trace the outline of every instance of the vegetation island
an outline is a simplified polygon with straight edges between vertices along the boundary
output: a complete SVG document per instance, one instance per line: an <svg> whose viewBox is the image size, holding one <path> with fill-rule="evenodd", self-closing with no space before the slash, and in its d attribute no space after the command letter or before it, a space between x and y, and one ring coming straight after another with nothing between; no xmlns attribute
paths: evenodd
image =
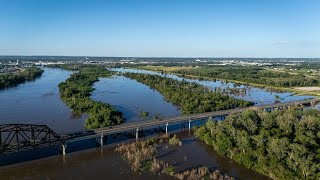
<svg viewBox="0 0 320 180"><path fill-rule="evenodd" d="M27 68L21 69L14 73L1 73L0 76L0 89L7 88L21 84L28 81L32 81L41 76L43 72L43 70L39 68L35 67L31 67Z"/></svg>
<svg viewBox="0 0 320 180"><path fill-rule="evenodd" d="M93 129L97 128L110 126L117 125L123 122L124 120L121 112L115 110L111 105L104 103L95 101L90 98L91 93L94 89L92 87L93 83L98 81L100 77L109 77L112 73L103 67L97 66L90 66L68 65L61 65L57 66L52 66L70 70L76 70L79 71L71 75L66 81L59 84L59 88L61 99L76 113L85 113L90 115L86 120L85 125L87 129Z"/></svg>

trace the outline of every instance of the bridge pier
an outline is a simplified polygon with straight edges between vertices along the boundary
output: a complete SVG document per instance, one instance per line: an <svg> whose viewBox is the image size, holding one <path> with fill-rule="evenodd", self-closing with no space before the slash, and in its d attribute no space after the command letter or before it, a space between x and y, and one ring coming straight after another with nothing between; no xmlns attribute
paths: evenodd
<svg viewBox="0 0 320 180"><path fill-rule="evenodd" d="M165 127L166 134L168 134L168 122L167 124L166 122Z"/></svg>
<svg viewBox="0 0 320 180"><path fill-rule="evenodd" d="M137 128L136 131L136 140L138 140L139 134L139 128Z"/></svg>
<svg viewBox="0 0 320 180"><path fill-rule="evenodd" d="M97 141L97 142L101 147L105 144L103 142L104 138L103 132L100 136L100 139L98 136Z"/></svg>
<svg viewBox="0 0 320 180"><path fill-rule="evenodd" d="M62 150L62 154L65 155L66 155L66 153L67 143L63 143L61 144Z"/></svg>

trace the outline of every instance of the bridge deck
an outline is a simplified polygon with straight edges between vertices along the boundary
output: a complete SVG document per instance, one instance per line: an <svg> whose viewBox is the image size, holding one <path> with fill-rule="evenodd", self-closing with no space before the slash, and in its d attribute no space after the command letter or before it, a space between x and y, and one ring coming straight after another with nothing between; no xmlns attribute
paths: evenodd
<svg viewBox="0 0 320 180"><path fill-rule="evenodd" d="M125 132L128 131L136 130L136 138L138 138L138 132L139 130L152 127L163 126L170 124L179 123L187 121L189 124L189 129L191 126L190 122L212 117L224 117L228 115L241 112L248 109L263 109L268 111L275 108L285 107L293 105L313 105L320 102L320 99L310 99L308 100L280 103L270 105L249 107L232 109L219 111L195 114L171 117L155 120L146 120L127 123L115 126L102 128L80 132L70 134L60 135L57 134L45 125L17 124L6 124L0 125L0 154L5 154L23 150L38 148L60 143L62 147L63 154L65 154L66 147L65 143L85 139L94 138L99 136L101 141L101 145L103 145L103 137L107 135Z"/></svg>
<svg viewBox="0 0 320 180"><path fill-rule="evenodd" d="M102 128L87 131L71 134L63 135L62 138L66 141L75 141L80 139L84 139L97 136L97 134L101 134L106 135L120 133L126 131L151 127L162 125L169 123L169 124L182 122L191 120L191 121L205 118L221 116L226 116L232 114L241 112L245 110L252 109L270 109L290 106L299 104L300 105L309 105L314 102L315 104L320 102L319 98L316 99L310 99L306 100L289 102L272 104L272 105L257 106L241 108L232 109L219 111L202 113L196 114L178 116L172 117L168 117L163 119L155 120L147 120L125 123L120 125Z"/></svg>

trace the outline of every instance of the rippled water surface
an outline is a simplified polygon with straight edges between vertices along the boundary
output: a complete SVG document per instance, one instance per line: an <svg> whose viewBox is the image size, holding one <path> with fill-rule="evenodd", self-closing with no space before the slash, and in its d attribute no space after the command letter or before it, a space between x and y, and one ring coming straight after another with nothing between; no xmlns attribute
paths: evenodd
<svg viewBox="0 0 320 180"><path fill-rule="evenodd" d="M0 90L0 124L20 123L33 124L42 124L47 125L55 131L61 133L80 131L84 130L84 121L86 117L80 115L78 116L73 114L70 110L68 106L66 106L60 98L59 93L58 84L66 80L72 72L59 69L48 68L44 68L44 72L41 77L31 82L28 82L11 88Z"/></svg>
<svg viewBox="0 0 320 180"><path fill-rule="evenodd" d="M0 168L0 176L5 179L88 179L134 179L138 180L153 179L165 180L174 178L168 176L148 173L135 173L130 170L130 166L123 160L119 154L114 152L114 147L110 146L100 148L92 149L80 152L73 153L66 156L56 156L21 164ZM158 159L171 164L176 168L176 171L182 171L191 168L195 168L199 166L206 166L211 169L218 169L224 173L245 180L265 180L267 178L241 166L229 159L218 156L212 149L212 148L200 142L193 136L189 135L188 131L183 133L178 133L178 137L182 140L182 147L174 147L170 146L159 149Z"/></svg>
<svg viewBox="0 0 320 180"><path fill-rule="evenodd" d="M137 82L137 81L121 76L113 76L110 78L100 78L100 81L96 82L94 85L95 90L92 94L91 98L95 100L101 101L112 105L118 110L122 112L126 121L136 121L140 119L144 119L143 117L139 117L140 112L148 112L150 116L146 118L152 118L156 116L175 116L180 115L180 111L178 107L174 106L172 103L166 102L161 94L157 91L151 89L147 86Z"/></svg>

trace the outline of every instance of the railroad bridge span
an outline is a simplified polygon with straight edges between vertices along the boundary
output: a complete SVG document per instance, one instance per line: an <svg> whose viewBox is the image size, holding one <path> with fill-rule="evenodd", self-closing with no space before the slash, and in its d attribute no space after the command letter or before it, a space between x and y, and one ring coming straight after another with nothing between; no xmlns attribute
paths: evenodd
<svg viewBox="0 0 320 180"><path fill-rule="evenodd" d="M153 120L146 120L127 123L124 123L120 125L101 128L74 133L60 135L56 133L47 126L45 125L17 124L8 124L0 125L0 154L8 154L20 151L44 147L44 146L48 146L60 144L61 146L62 154L66 154L67 143L93 138L97 138L98 143L102 146L104 137L115 134L134 130L136 139L139 139L139 131L152 127L165 126L165 132L168 133L168 125L183 122L187 122L189 131L190 131L193 122L203 119L209 119L218 118L223 120L227 116L231 114L239 113L245 110L251 109L256 110L261 109L269 112L275 109L280 109L292 106L313 106L320 102L319 98L315 99L312 99L282 103L278 103L269 105L248 107L202 113L170 117Z"/></svg>

